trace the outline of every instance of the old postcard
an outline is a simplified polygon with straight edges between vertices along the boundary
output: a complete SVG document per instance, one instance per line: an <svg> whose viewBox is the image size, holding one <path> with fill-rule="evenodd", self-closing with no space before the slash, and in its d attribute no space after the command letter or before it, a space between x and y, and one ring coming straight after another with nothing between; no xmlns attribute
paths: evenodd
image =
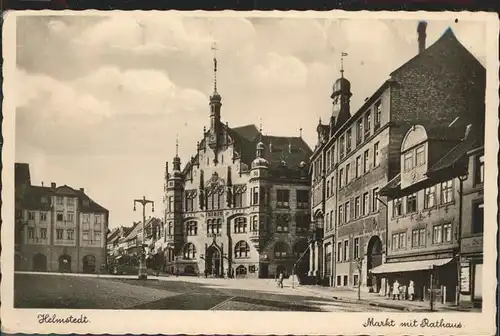
<svg viewBox="0 0 500 336"><path fill-rule="evenodd" d="M2 326L5 332L41 333L288 334L482 335L495 333L495 317L498 118L498 17L484 13L324 12L57 12L8 12L4 17L2 192Z"/></svg>

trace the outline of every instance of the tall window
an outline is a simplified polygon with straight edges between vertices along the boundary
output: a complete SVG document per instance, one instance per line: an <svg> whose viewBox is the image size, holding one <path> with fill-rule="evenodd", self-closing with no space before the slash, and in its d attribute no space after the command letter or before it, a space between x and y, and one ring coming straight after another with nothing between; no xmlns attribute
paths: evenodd
<svg viewBox="0 0 500 336"><path fill-rule="evenodd" d="M169 196L168 205L168 210L169 212L173 212L174 210L174 200L173 196Z"/></svg>
<svg viewBox="0 0 500 336"><path fill-rule="evenodd" d="M356 145L358 145L362 142L363 136L363 124L362 119L359 119L357 122L356 142Z"/></svg>
<svg viewBox="0 0 500 336"><path fill-rule="evenodd" d="M325 245L325 276L329 277L330 276L332 275L332 267L331 263L332 259L331 244L329 243Z"/></svg>
<svg viewBox="0 0 500 336"><path fill-rule="evenodd" d="M363 162L364 166L363 171L365 173L367 173L369 169L369 150L365 150L364 153L364 158Z"/></svg>
<svg viewBox="0 0 500 336"><path fill-rule="evenodd" d="M395 250L400 248L399 238L399 234L397 233L392 235L392 249Z"/></svg>
<svg viewBox="0 0 500 336"><path fill-rule="evenodd" d="M345 222L349 222L350 220L350 203L349 201L345 203Z"/></svg>
<svg viewBox="0 0 500 336"><path fill-rule="evenodd" d="M247 230L247 219L244 217L239 217L234 219L234 233L245 233Z"/></svg>
<svg viewBox="0 0 500 336"><path fill-rule="evenodd" d="M259 227L258 216L252 216L252 225L251 230L255 232L258 231L259 231Z"/></svg>
<svg viewBox="0 0 500 336"><path fill-rule="evenodd" d="M342 260L346 261L349 261L349 240L344 240L344 248L343 253L344 259Z"/></svg>
<svg viewBox="0 0 500 336"><path fill-rule="evenodd" d="M381 124L381 114L382 110L381 106L381 102L380 101L375 104L375 112L374 129L376 130L380 128Z"/></svg>
<svg viewBox="0 0 500 336"><path fill-rule="evenodd" d="M360 216L361 212L361 201L359 196L355 198L355 209L354 218L358 218Z"/></svg>
<svg viewBox="0 0 500 336"><path fill-rule="evenodd" d="M296 222L296 232L299 233L304 233L308 231L309 225L309 215L307 214L296 214L295 218Z"/></svg>
<svg viewBox="0 0 500 336"><path fill-rule="evenodd" d="M402 232L400 233L399 234L399 242L400 246L399 247L401 248L405 248L406 246L406 232Z"/></svg>
<svg viewBox="0 0 500 336"><path fill-rule="evenodd" d="M275 257L278 258L282 258L286 257L287 253L287 247L285 243L281 242L277 242L275 245L274 252Z"/></svg>
<svg viewBox="0 0 500 336"><path fill-rule="evenodd" d="M425 246L425 232L426 232L425 228L420 228L422 229L418 229L412 230L412 247L416 247Z"/></svg>
<svg viewBox="0 0 500 336"><path fill-rule="evenodd" d="M277 214L276 217L276 231L279 232L287 232L289 231L289 227L290 215L288 214Z"/></svg>
<svg viewBox="0 0 500 336"><path fill-rule="evenodd" d="M365 115L364 118L364 125L365 139L370 136L371 128L371 114L369 110Z"/></svg>
<svg viewBox="0 0 500 336"><path fill-rule="evenodd" d="M451 223L449 223L443 225L443 241L446 242L451 242L452 240L452 228Z"/></svg>
<svg viewBox="0 0 500 336"><path fill-rule="evenodd" d="M378 211L379 204L378 197L378 188L374 188L372 192L372 211L374 212Z"/></svg>
<svg viewBox="0 0 500 336"><path fill-rule="evenodd" d="M329 198L330 196L330 182L331 181L327 180L326 187L326 197Z"/></svg>
<svg viewBox="0 0 500 336"><path fill-rule="evenodd" d="M423 165L426 161L425 152L425 144L424 146L423 144L416 148L416 165L419 166Z"/></svg>
<svg viewBox="0 0 500 336"><path fill-rule="evenodd" d="M356 159L356 178L360 177L361 173L361 156L358 156Z"/></svg>
<svg viewBox="0 0 500 336"><path fill-rule="evenodd" d="M410 170L414 167L413 160L413 151L410 151L404 154L404 170L406 171Z"/></svg>
<svg viewBox="0 0 500 336"><path fill-rule="evenodd" d="M349 153L351 151L352 147L352 131L350 128L346 133L346 153Z"/></svg>
<svg viewBox="0 0 500 336"><path fill-rule="evenodd" d="M67 215L67 222L72 223L74 223L74 213L72 212L68 212ZM100 227L100 220L98 221L96 220L95 224ZM95 218L100 218L100 216L99 216Z"/></svg>
<svg viewBox="0 0 500 336"><path fill-rule="evenodd" d="M344 154L345 148L344 136L342 135L340 138L339 143L340 141L339 147L340 145L339 150L339 155L340 159L343 159L345 152Z"/></svg>
<svg viewBox="0 0 500 336"><path fill-rule="evenodd" d="M350 164L347 164L345 170L345 184L347 185L350 181Z"/></svg>
<svg viewBox="0 0 500 336"><path fill-rule="evenodd" d="M190 236L196 236L197 234L197 228L198 230L197 222L195 221L188 221L186 227L187 235Z"/></svg>
<svg viewBox="0 0 500 336"><path fill-rule="evenodd" d="M256 205L259 204L259 187L253 187L252 190L252 205Z"/></svg>
<svg viewBox="0 0 500 336"><path fill-rule="evenodd" d="M325 225L326 231L329 231L330 227L329 216L326 216L325 219Z"/></svg>
<svg viewBox="0 0 500 336"><path fill-rule="evenodd" d="M337 247L337 262L341 262L342 260L342 242L338 242Z"/></svg>
<svg viewBox="0 0 500 336"><path fill-rule="evenodd" d="M188 243L185 247L183 253L184 251L183 255L184 259L191 260L196 258L196 248L194 244L190 243Z"/></svg>
<svg viewBox="0 0 500 336"><path fill-rule="evenodd" d="M402 202L400 198L397 198L393 200L393 217L401 216L402 214Z"/></svg>
<svg viewBox="0 0 500 336"><path fill-rule="evenodd" d="M374 144L373 159L373 166L376 167L380 164L379 157L379 142L378 142Z"/></svg>
<svg viewBox="0 0 500 336"><path fill-rule="evenodd" d="M426 209L435 206L435 199L436 187L434 186L432 186L428 188L425 188L424 193L424 208Z"/></svg>
<svg viewBox="0 0 500 336"><path fill-rule="evenodd" d="M63 238L64 230L60 229L57 229L56 232L56 239L58 240L62 240Z"/></svg>
<svg viewBox="0 0 500 336"><path fill-rule="evenodd" d="M442 241L442 227L441 225L437 225L433 227L433 242L434 244L441 243Z"/></svg>
<svg viewBox="0 0 500 336"><path fill-rule="evenodd" d="M342 167L339 172L339 177L338 181L339 185L339 189L343 187L343 182L342 184L344 174L344 170Z"/></svg>
<svg viewBox="0 0 500 336"><path fill-rule="evenodd" d="M474 183L476 184L480 184L484 182L484 153L483 155L477 156L475 159L475 172Z"/></svg>
<svg viewBox="0 0 500 336"><path fill-rule="evenodd" d="M277 207L280 208L289 208L289 199L290 195L289 194L289 190L288 190L282 189L284 190L277 190Z"/></svg>
<svg viewBox="0 0 500 336"><path fill-rule="evenodd" d="M235 251L235 258L248 258L249 256L250 248L248 244L244 241L239 241L235 246L234 253Z"/></svg>
<svg viewBox="0 0 500 336"><path fill-rule="evenodd" d="M29 211L28 214L28 220L34 220L35 218L35 213L33 211Z"/></svg>
<svg viewBox="0 0 500 336"><path fill-rule="evenodd" d="M58 197L57 195L56 200L57 205L63 205L63 197L59 196Z"/></svg>
<svg viewBox="0 0 500 336"><path fill-rule="evenodd" d="M70 240L74 240L74 230L67 230L67 239Z"/></svg>
<svg viewBox="0 0 500 336"><path fill-rule="evenodd" d="M40 221L43 222L47 221L47 212L40 212Z"/></svg>
<svg viewBox="0 0 500 336"><path fill-rule="evenodd" d="M325 169L326 168L325 170L329 170L330 168L330 163L331 153L329 149L326 153L326 162L325 167L326 165Z"/></svg>
<svg viewBox="0 0 500 336"><path fill-rule="evenodd" d="M219 217L218 219L208 219L207 222L207 234L220 234L222 230L222 221Z"/></svg>
<svg viewBox="0 0 500 336"><path fill-rule="evenodd" d="M441 204L444 204L449 203L453 201L453 180L451 180L441 183Z"/></svg>
<svg viewBox="0 0 500 336"><path fill-rule="evenodd" d="M412 247L417 247L419 246L418 237L419 239L418 230L412 230Z"/></svg>
<svg viewBox="0 0 500 336"><path fill-rule="evenodd" d="M360 255L360 239L361 238L357 237L355 238L354 239L354 259L358 259Z"/></svg>
<svg viewBox="0 0 500 336"><path fill-rule="evenodd" d="M188 193L186 193L185 198L185 210L188 212L190 212L194 210L194 197Z"/></svg>
<svg viewBox="0 0 500 336"><path fill-rule="evenodd" d="M472 233L474 234L483 233L484 231L484 203L482 202L480 203L473 203L472 214Z"/></svg>
<svg viewBox="0 0 500 336"><path fill-rule="evenodd" d="M57 212L56 217L56 221L58 222L62 222L64 221L64 217L63 212Z"/></svg>
<svg viewBox="0 0 500 336"><path fill-rule="evenodd" d="M28 228L28 239L34 239L35 235L34 232L34 228Z"/></svg>
<svg viewBox="0 0 500 336"><path fill-rule="evenodd" d="M366 191L363 195L363 206L362 211L363 215L367 215L369 212L369 193L367 192Z"/></svg>
<svg viewBox="0 0 500 336"><path fill-rule="evenodd" d="M46 239L47 237L47 228L40 228L40 238L42 239Z"/></svg>
<svg viewBox="0 0 500 336"><path fill-rule="evenodd" d="M426 230L425 228L421 228L420 230L419 228L419 245L421 246L425 246L426 236Z"/></svg>
<svg viewBox="0 0 500 336"><path fill-rule="evenodd" d="M406 212L408 213L412 213L417 211L417 194L415 193L407 196Z"/></svg>
<svg viewBox="0 0 500 336"><path fill-rule="evenodd" d="M338 219L338 223L340 224L344 223L344 218L345 220L344 216L343 207L344 206L340 205L338 211L339 218Z"/></svg>
<svg viewBox="0 0 500 336"><path fill-rule="evenodd" d="M247 190L245 185L235 185L234 188L234 196L233 194L234 200L234 206L237 208L243 207L247 205L246 199L247 195Z"/></svg>

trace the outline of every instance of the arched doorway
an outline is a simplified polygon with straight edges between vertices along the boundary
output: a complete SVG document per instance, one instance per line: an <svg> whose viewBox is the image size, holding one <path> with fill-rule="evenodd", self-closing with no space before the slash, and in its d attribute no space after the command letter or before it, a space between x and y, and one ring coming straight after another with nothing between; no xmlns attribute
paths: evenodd
<svg viewBox="0 0 500 336"><path fill-rule="evenodd" d="M38 253L34 255L33 260L33 270L36 271L47 271L47 259L45 255L41 253Z"/></svg>
<svg viewBox="0 0 500 336"><path fill-rule="evenodd" d="M367 249L367 280L366 282L368 287L372 287L374 292L379 292L381 285L381 279L370 273L370 270L382 264L382 244L381 239L377 236L372 236L368 244Z"/></svg>
<svg viewBox="0 0 500 336"><path fill-rule="evenodd" d="M206 258L206 268L212 276L216 276L216 277L220 276L221 258L220 252L218 248L217 247L212 245L207 251Z"/></svg>
<svg viewBox="0 0 500 336"><path fill-rule="evenodd" d="M59 257L59 272L66 273L72 272L71 271L71 256L64 254Z"/></svg>
<svg viewBox="0 0 500 336"><path fill-rule="evenodd" d="M310 252L308 248L308 242L304 239L299 239L294 246L293 251L295 259L294 263L295 263L295 272L298 276L303 275L307 275L309 268L309 256Z"/></svg>
<svg viewBox="0 0 500 336"><path fill-rule="evenodd" d="M96 260L95 256L91 255L87 255L83 257L83 272L86 273L93 273L95 272L96 264Z"/></svg>
<svg viewBox="0 0 500 336"><path fill-rule="evenodd" d="M242 278L246 277L247 273L247 268L245 266L241 265L236 268L236 277L238 278Z"/></svg>

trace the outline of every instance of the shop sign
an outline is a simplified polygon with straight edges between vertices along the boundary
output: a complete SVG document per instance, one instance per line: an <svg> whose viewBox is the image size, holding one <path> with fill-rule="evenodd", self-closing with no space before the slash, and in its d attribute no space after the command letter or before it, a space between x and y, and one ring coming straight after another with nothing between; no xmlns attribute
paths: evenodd
<svg viewBox="0 0 500 336"><path fill-rule="evenodd" d="M462 238L461 245L461 253L467 253L482 252L483 250L483 237L481 236L476 236L478 237L474 237Z"/></svg>
<svg viewBox="0 0 500 336"><path fill-rule="evenodd" d="M460 269L460 289L461 293L466 294L470 293L470 264L468 263L462 263Z"/></svg>

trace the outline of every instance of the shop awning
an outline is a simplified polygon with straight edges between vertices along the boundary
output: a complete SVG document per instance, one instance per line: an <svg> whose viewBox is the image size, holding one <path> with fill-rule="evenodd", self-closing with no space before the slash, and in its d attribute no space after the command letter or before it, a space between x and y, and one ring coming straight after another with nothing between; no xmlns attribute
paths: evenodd
<svg viewBox="0 0 500 336"><path fill-rule="evenodd" d="M401 262L387 263L376 267L369 271L373 274L377 274L396 273L413 271L428 270L432 269L434 265L437 267L442 266L452 261L453 258L447 258L443 259L437 259L417 261L405 262Z"/></svg>

